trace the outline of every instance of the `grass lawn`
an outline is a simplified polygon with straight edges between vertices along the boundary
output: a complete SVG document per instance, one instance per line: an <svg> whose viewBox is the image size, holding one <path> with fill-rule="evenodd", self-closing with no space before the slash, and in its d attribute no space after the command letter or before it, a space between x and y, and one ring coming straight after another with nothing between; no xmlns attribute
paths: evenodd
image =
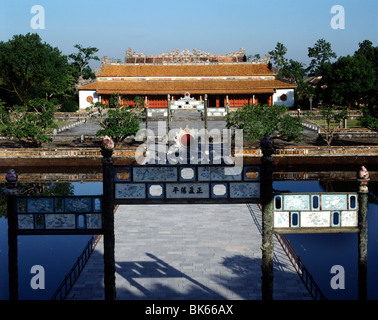
<svg viewBox="0 0 378 320"><path fill-rule="evenodd" d="M54 121L54 123L56 126L57 127L58 127L65 124L69 123L71 121Z"/></svg>
<svg viewBox="0 0 378 320"><path fill-rule="evenodd" d="M359 121L357 119L355 120L348 120L347 123L347 128L365 128L361 126ZM321 127L325 128L327 125L325 120L321 120L305 119L308 122L313 123ZM331 121L331 128L338 127L339 124L335 122Z"/></svg>

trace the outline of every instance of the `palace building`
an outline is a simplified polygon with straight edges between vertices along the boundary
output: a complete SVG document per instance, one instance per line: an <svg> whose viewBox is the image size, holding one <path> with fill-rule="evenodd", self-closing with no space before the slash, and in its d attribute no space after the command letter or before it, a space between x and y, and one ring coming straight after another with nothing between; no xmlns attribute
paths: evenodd
<svg viewBox="0 0 378 320"><path fill-rule="evenodd" d="M209 108L237 108L247 104L278 104L290 107L294 105L294 90L296 86L277 80L276 75L271 69L271 64L268 56L257 61L247 62L244 49L226 54L216 55L196 50L191 51L185 49L181 53L177 50L159 55L146 55L142 53L136 53L129 49L126 53L125 63L120 63L103 57L101 68L95 70L96 80L78 87L80 109L84 109L90 106L91 102L100 102L108 104L111 94L119 94L122 104L131 104L136 96L142 97L150 109L168 108L168 99L173 103L183 97L186 93L190 93L190 97L196 101L203 101L206 95Z"/></svg>

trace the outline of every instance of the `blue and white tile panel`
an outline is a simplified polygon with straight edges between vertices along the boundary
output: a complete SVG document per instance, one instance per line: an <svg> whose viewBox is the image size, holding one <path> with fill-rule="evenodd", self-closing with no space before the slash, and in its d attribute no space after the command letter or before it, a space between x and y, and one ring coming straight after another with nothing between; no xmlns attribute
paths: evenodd
<svg viewBox="0 0 378 320"><path fill-rule="evenodd" d="M79 196L77 197L17 197L17 210L18 230L88 230L86 229L102 230L102 196Z"/></svg>
<svg viewBox="0 0 378 320"><path fill-rule="evenodd" d="M249 166L242 168L221 166L143 166L131 167L115 167L115 199L122 200L163 199L213 199L222 198L233 199L256 198L260 197L259 166Z"/></svg>
<svg viewBox="0 0 378 320"><path fill-rule="evenodd" d="M357 193L309 193L307 194L287 194L275 195L274 200L274 228L304 228L335 227L358 227L358 197Z"/></svg>

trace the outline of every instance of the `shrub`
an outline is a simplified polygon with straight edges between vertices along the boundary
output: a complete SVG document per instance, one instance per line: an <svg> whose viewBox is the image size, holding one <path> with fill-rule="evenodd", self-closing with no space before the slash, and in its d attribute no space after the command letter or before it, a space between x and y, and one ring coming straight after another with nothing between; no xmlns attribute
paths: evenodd
<svg viewBox="0 0 378 320"><path fill-rule="evenodd" d="M36 147L40 147L43 142L49 142L50 140L46 135L54 124L54 112L56 111L54 105L50 102L46 102L38 106L40 111L37 110L33 112L27 112L27 107L21 106L14 106L11 111L11 112L3 107L0 108L0 120L1 126L0 133L6 136L18 139L19 141L29 143Z"/></svg>
<svg viewBox="0 0 378 320"><path fill-rule="evenodd" d="M51 98L53 99L48 100L55 105L58 105L60 103L59 99L55 98Z"/></svg>
<svg viewBox="0 0 378 320"><path fill-rule="evenodd" d="M334 135L341 126L341 121L347 117L347 110L340 108L332 106L322 106L320 110L321 112L322 117L326 124L324 128L324 134L320 136L327 144L327 146L330 146L334 137Z"/></svg>
<svg viewBox="0 0 378 320"><path fill-rule="evenodd" d="M129 108L117 108L114 110L108 110L108 117L101 122L100 125L103 129L99 130L96 134L98 136L107 136L111 137L115 144L122 142L129 136L134 135L138 132L139 128L139 123L143 121L140 115Z"/></svg>
<svg viewBox="0 0 378 320"><path fill-rule="evenodd" d="M369 107L362 107L363 115L358 119L361 125L365 127L373 130L378 131L378 107L377 105L373 105Z"/></svg>
<svg viewBox="0 0 378 320"><path fill-rule="evenodd" d="M279 132L279 137L291 141L297 142L301 141L303 136L302 130L301 120L300 118L292 117L286 114L287 108L284 106L273 105L271 106L265 105L246 105L238 110L227 115L226 119L227 123L227 128L243 129L243 136L248 140L252 140L257 139L261 140L266 133L271 135L275 129Z"/></svg>
<svg viewBox="0 0 378 320"><path fill-rule="evenodd" d="M60 110L62 112L75 112L79 110L79 105L76 101L70 100L62 103Z"/></svg>

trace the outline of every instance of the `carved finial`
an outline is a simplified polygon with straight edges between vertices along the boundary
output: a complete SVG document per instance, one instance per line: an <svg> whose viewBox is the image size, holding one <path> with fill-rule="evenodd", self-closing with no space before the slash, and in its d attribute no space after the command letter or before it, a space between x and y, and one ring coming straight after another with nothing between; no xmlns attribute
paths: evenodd
<svg viewBox="0 0 378 320"><path fill-rule="evenodd" d="M362 193L367 193L369 192L368 187L368 183L370 179L369 177L369 173L365 167L363 166L362 165L360 169L357 173L357 177L359 184L359 192Z"/></svg>
<svg viewBox="0 0 378 320"><path fill-rule="evenodd" d="M13 189L14 191L17 186L18 182L18 175L14 169L10 169L6 175L6 182L5 184L8 190L8 194L12 193Z"/></svg>
<svg viewBox="0 0 378 320"><path fill-rule="evenodd" d="M263 156L262 161L268 161L272 162L273 160L272 155L274 152L274 142L272 138L266 133L263 137L260 142L260 145Z"/></svg>
<svg viewBox="0 0 378 320"><path fill-rule="evenodd" d="M111 158L114 148L114 143L112 139L108 136L105 136L101 144L101 152L104 158Z"/></svg>

